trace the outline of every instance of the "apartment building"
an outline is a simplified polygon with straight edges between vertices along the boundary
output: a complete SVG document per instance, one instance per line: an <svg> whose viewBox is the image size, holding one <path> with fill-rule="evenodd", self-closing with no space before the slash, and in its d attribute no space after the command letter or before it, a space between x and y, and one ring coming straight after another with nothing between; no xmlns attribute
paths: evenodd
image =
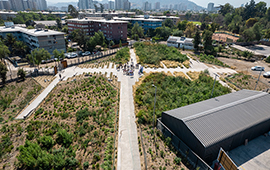
<svg viewBox="0 0 270 170"><path fill-rule="evenodd" d="M56 31L43 29L28 29L20 27L16 27L12 26L8 27L6 26L2 26L4 27L0 27L0 35L4 37L5 38L7 34L13 34L17 39L18 40L25 42L28 47L32 50L36 48L43 48L52 54L52 52L56 49L60 51L62 50L66 52L66 48L64 36L64 33Z"/></svg>
<svg viewBox="0 0 270 170"><path fill-rule="evenodd" d="M75 18L77 19L68 19L67 22L69 33L77 29L80 29L84 31L86 35L92 36L96 33L94 32L102 31L107 40L114 40L118 41L119 40L126 41L127 39L127 21L123 21L107 20L99 18L85 18L81 19Z"/></svg>

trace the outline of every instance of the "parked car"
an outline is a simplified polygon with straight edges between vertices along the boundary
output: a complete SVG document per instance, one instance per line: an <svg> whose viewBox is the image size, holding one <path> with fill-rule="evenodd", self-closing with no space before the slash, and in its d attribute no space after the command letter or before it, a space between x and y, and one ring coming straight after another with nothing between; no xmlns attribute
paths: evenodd
<svg viewBox="0 0 270 170"><path fill-rule="evenodd" d="M251 68L251 70L256 71L264 71L264 67L260 66L255 66Z"/></svg>
<svg viewBox="0 0 270 170"><path fill-rule="evenodd" d="M270 78L270 71L266 72L263 74L263 77L268 78Z"/></svg>
<svg viewBox="0 0 270 170"><path fill-rule="evenodd" d="M91 52L87 51L86 50L85 52L81 54L84 56L91 55Z"/></svg>
<svg viewBox="0 0 270 170"><path fill-rule="evenodd" d="M75 53L73 52L71 53L67 53L65 54L66 58L75 58L79 56Z"/></svg>

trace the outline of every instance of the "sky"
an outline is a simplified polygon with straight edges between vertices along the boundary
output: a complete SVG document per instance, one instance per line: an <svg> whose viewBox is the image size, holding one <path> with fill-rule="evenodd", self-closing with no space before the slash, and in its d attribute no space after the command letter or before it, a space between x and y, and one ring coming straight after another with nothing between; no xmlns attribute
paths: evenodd
<svg viewBox="0 0 270 170"><path fill-rule="evenodd" d="M222 4L229 3L235 7L240 7L242 3L243 4L247 4L246 3L251 1L249 0L228 0L224 1L218 0L212 0L208 1L202 0L189 0L191 1L196 3L196 4L206 8L208 4L208 3L213 2L215 5L216 6L220 4ZM69 2L71 1L76 2L79 0L48 0L46 1L51 3L64 2ZM270 7L270 0L255 0L256 3L261 2L259 1L263 1L266 2L268 7ZM165 0L155 0L161 2ZM137 1L135 0L129 0L132 1Z"/></svg>

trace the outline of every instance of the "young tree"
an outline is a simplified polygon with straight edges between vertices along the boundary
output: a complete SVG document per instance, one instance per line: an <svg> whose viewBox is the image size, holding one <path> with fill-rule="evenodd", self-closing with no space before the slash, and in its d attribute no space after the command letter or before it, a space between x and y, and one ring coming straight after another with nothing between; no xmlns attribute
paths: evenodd
<svg viewBox="0 0 270 170"><path fill-rule="evenodd" d="M20 41L16 41L13 46L13 52L14 54L18 54L20 56L25 57L27 51L27 47L28 48L24 42Z"/></svg>
<svg viewBox="0 0 270 170"><path fill-rule="evenodd" d="M38 67L39 69L39 64L40 66L42 60L46 60L51 58L50 53L46 50L42 48L41 49L39 48L32 50L31 54L28 54L27 56L31 63L32 62L34 65L35 63Z"/></svg>
<svg viewBox="0 0 270 170"><path fill-rule="evenodd" d="M56 18L57 26L59 29L62 29L62 22L60 18Z"/></svg>
<svg viewBox="0 0 270 170"><path fill-rule="evenodd" d="M168 18L166 18L164 22L163 21L162 26L168 27L171 28L174 26L172 19Z"/></svg>
<svg viewBox="0 0 270 170"><path fill-rule="evenodd" d="M93 51L95 48L97 44L95 38L94 37L90 37L90 38L87 42L86 44L88 51L93 52Z"/></svg>
<svg viewBox="0 0 270 170"><path fill-rule="evenodd" d="M6 57L6 56L10 54L10 52L7 46L5 45L1 42L0 43L0 58L1 60Z"/></svg>
<svg viewBox="0 0 270 170"><path fill-rule="evenodd" d="M2 83L5 84L7 76L6 75L8 70L5 64L1 62L0 63L0 76L2 80Z"/></svg>
<svg viewBox="0 0 270 170"><path fill-rule="evenodd" d="M68 7L68 11L73 18L77 18L78 16L78 12L74 7L73 5L69 5Z"/></svg>
<svg viewBox="0 0 270 170"><path fill-rule="evenodd" d="M184 32L186 36L186 37L191 38L195 31L195 26L192 22L188 22L187 27L186 25L186 30Z"/></svg>
<svg viewBox="0 0 270 170"><path fill-rule="evenodd" d="M144 32L143 34L144 31L142 27L136 22L133 26L133 28L131 30L132 39L138 40L140 38L144 36Z"/></svg>
<svg viewBox="0 0 270 170"><path fill-rule="evenodd" d="M109 44L109 46L110 48L115 45L114 41L111 40Z"/></svg>
<svg viewBox="0 0 270 170"><path fill-rule="evenodd" d="M212 37L213 33L211 31L207 30L205 30L202 35L203 41L204 50L205 54L213 54L214 52L214 48L212 44Z"/></svg>
<svg viewBox="0 0 270 170"><path fill-rule="evenodd" d="M201 38L199 30L197 29L196 33L195 34L193 43L194 45L194 49L197 51L199 51L199 45L201 42Z"/></svg>
<svg viewBox="0 0 270 170"><path fill-rule="evenodd" d="M119 47L122 47L122 41L120 39L119 43Z"/></svg>
<svg viewBox="0 0 270 170"><path fill-rule="evenodd" d="M100 5L100 9L102 14L104 11L104 6L101 2Z"/></svg>
<svg viewBox="0 0 270 170"><path fill-rule="evenodd" d="M19 78L20 79L25 80L26 74L26 73L22 68L18 70L17 75Z"/></svg>

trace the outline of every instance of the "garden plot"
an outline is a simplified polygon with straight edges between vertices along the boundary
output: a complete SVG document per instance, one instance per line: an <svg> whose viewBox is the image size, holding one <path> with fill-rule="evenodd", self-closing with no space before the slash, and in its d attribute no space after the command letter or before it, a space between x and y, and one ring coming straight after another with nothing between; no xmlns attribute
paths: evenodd
<svg viewBox="0 0 270 170"><path fill-rule="evenodd" d="M166 138L158 131L154 132L153 128L153 114L155 89L152 85L153 83L157 88L157 92L155 116L155 120L160 117L162 112L205 100L210 98L212 87L214 80L208 75L202 72L197 79L192 81L182 77L169 76L162 73L153 73L148 75L142 79L133 87L135 107L135 111L138 123L139 145L139 149L141 157L142 169L147 165L147 169L183 169L190 168L188 163L183 156L180 155L171 145L171 138ZM229 93L232 91L228 88L223 86L217 81L215 87L213 94L214 97ZM143 163L146 158L147 164ZM146 155L143 154L145 150Z"/></svg>
<svg viewBox="0 0 270 170"><path fill-rule="evenodd" d="M4 166L8 169L15 169L19 167L23 169L30 169L34 167L38 169L103 169L112 169L114 160L115 149L114 151L116 132L115 127L117 124L118 100L118 91L102 76L99 75L79 80L64 83L57 86L52 91L36 110L32 116L28 119L19 123L14 122L9 125L2 125L0 134L2 145L0 145L4 151L0 152L1 160L0 167ZM14 164L15 160L18 163Z"/></svg>
<svg viewBox="0 0 270 170"><path fill-rule="evenodd" d="M159 68L162 60L163 61L165 60L174 61L180 63L182 63L187 60L188 60L188 57L185 55L181 54L176 48L172 47L168 47L167 45L157 44L152 44L148 42L138 42L134 44L134 45L136 52L137 57L138 55L139 60L137 60L139 64L143 65L144 66L153 68L154 67Z"/></svg>
<svg viewBox="0 0 270 170"><path fill-rule="evenodd" d="M17 82L11 82L0 88L0 122L5 123L9 120L13 119L28 103L35 96L42 90L42 88L36 81L31 78L27 78L23 81Z"/></svg>

